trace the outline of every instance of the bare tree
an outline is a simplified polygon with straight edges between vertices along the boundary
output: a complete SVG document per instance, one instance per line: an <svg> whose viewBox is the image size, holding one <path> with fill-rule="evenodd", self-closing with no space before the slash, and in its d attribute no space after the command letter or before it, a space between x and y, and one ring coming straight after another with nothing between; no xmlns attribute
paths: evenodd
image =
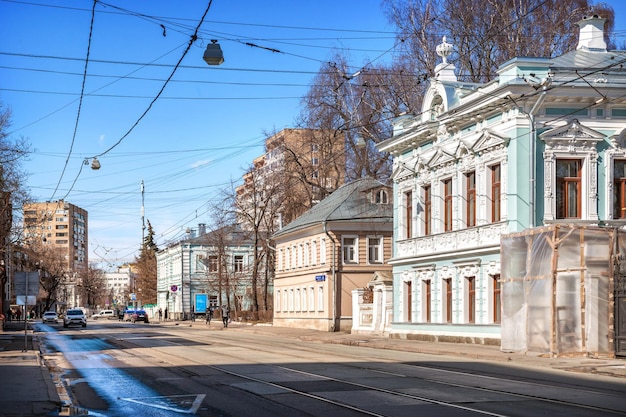
<svg viewBox="0 0 626 417"><path fill-rule="evenodd" d="M29 197L25 187L25 174L21 168L21 164L30 151L27 142L24 138L15 139L10 136L8 130L11 125L11 112L0 100L0 260L0 278L2 289L6 288L9 277L9 271L8 267L12 262L12 247L17 243L20 236L18 232L17 220L13 215L13 209L21 206ZM0 306L2 311L6 311L5 306ZM8 297L8 294L3 296L2 300ZM0 290L0 296L4 292Z"/></svg>
<svg viewBox="0 0 626 417"><path fill-rule="evenodd" d="M376 151L373 145L389 135L389 119L399 114L401 106L397 106L397 100L389 99L385 89L388 83L388 70L367 65L353 73L345 56L338 53L333 56L332 63L323 64L311 87L303 99L300 125L315 130L319 134L318 143L327 144L328 153L323 163L327 166L343 167L346 175L340 177L347 182L366 176L381 179L389 178L391 166L389 156Z"/></svg>
<svg viewBox="0 0 626 417"><path fill-rule="evenodd" d="M107 294L105 277L104 276L104 271L95 267L96 266L89 265L87 269L81 273L79 288L81 298L85 300L88 307L93 308L104 305L105 298Z"/></svg>
<svg viewBox="0 0 626 417"><path fill-rule="evenodd" d="M518 56L541 57L555 57L576 47L578 29L576 23L585 15L598 14L608 19L606 27L607 39L611 45L608 35L612 32L614 12L607 4L592 5L588 0L483 0L478 3L474 0L413 0L401 2L390 0L383 0L383 9L391 23L396 24L398 36L404 49L403 58L406 62L412 62L418 72L432 76L437 60L435 48L445 35L455 46L457 51L449 58L454 62L461 80L475 82L487 82L495 77L497 68L506 61Z"/></svg>
<svg viewBox="0 0 626 417"><path fill-rule="evenodd" d="M15 270L28 271L39 271L40 283L42 294L39 301L43 302L45 311L49 310L57 302L61 304L62 308L67 306L73 288L73 284L70 280L66 257L62 249L39 242L33 242L27 247L16 248L16 252L19 252L19 263L14 264Z"/></svg>

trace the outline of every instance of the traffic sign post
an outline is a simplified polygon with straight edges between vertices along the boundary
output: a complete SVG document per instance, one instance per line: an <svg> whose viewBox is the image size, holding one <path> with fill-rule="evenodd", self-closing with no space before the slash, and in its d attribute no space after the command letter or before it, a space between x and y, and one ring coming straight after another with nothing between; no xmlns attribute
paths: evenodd
<svg viewBox="0 0 626 417"><path fill-rule="evenodd" d="M23 352L27 351L27 333L28 311L29 305L36 305L36 297L39 292L39 271L33 271L27 272L19 271L14 274L14 280L17 304L24 306L24 325L25 344Z"/></svg>

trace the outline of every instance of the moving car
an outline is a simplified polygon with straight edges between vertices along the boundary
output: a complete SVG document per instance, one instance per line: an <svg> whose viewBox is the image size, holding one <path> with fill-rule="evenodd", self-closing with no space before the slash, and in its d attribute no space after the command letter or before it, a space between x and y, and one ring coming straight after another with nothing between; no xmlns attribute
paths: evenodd
<svg viewBox="0 0 626 417"><path fill-rule="evenodd" d="M42 316L42 323L57 323L58 321L58 316L56 312L52 311L46 311Z"/></svg>
<svg viewBox="0 0 626 417"><path fill-rule="evenodd" d="M79 325L83 327L87 327L87 320L83 310L79 309L69 309L64 316L63 322L63 326L66 328L72 325Z"/></svg>
<svg viewBox="0 0 626 417"><path fill-rule="evenodd" d="M112 319L116 317L115 312L112 310L101 310L100 312L93 315L92 316L93 319L96 320L100 318Z"/></svg>
<svg viewBox="0 0 626 417"><path fill-rule="evenodd" d="M124 321L130 321L134 323L137 321L142 321L145 323L149 323L149 320L147 314L144 310L125 310L124 315Z"/></svg>

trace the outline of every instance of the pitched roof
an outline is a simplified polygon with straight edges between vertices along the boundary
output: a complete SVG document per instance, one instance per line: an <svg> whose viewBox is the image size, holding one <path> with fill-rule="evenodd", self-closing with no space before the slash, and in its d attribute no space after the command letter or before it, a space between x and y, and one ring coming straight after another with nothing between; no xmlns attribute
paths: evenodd
<svg viewBox="0 0 626 417"><path fill-rule="evenodd" d="M326 222L361 222L365 220L369 222L391 222L393 213L392 204L381 204L373 203L369 191L379 188L386 188L390 192L389 187L375 179L367 177L346 184L336 190L329 196L317 204L309 210L274 234L275 237L314 225Z"/></svg>

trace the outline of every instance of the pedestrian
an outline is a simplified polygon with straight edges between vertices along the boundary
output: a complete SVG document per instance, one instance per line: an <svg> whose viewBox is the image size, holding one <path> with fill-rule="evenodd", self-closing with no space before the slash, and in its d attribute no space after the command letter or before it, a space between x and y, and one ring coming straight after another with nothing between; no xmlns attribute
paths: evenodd
<svg viewBox="0 0 626 417"><path fill-rule="evenodd" d="M191 313L190 311L191 321L194 322L195 322L195 311L194 306L191 306Z"/></svg>
<svg viewBox="0 0 626 417"><path fill-rule="evenodd" d="M13 317L13 310L10 308L8 308L7 311L7 319L10 323L12 321Z"/></svg>
<svg viewBox="0 0 626 417"><path fill-rule="evenodd" d="M166 306L164 313L164 317L167 322L168 316L168 309Z"/></svg>
<svg viewBox="0 0 626 417"><path fill-rule="evenodd" d="M163 313L161 308L160 307L158 311L159 323L162 319L162 317Z"/></svg>
<svg viewBox="0 0 626 417"><path fill-rule="evenodd" d="M228 325L229 317L229 309L227 305L223 305L221 311L222 311L222 315L223 325L225 329Z"/></svg>
<svg viewBox="0 0 626 417"><path fill-rule="evenodd" d="M205 324L210 324L212 316L213 307L212 306L208 306L206 309L205 314Z"/></svg>

